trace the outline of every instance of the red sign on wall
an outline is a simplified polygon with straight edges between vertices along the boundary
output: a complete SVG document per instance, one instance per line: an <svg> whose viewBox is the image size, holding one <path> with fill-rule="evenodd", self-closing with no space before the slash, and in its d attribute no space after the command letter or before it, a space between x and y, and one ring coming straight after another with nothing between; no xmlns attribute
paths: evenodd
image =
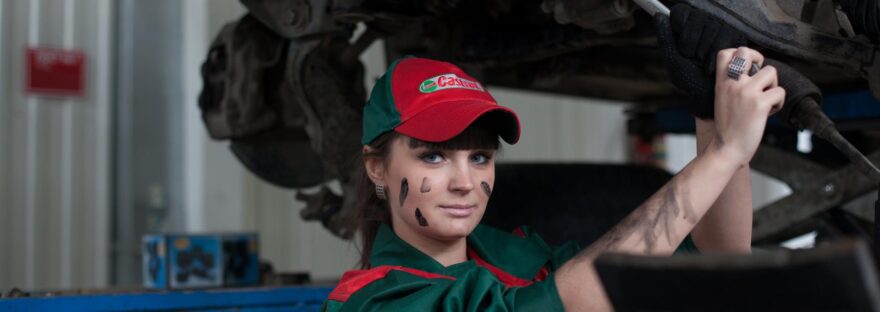
<svg viewBox="0 0 880 312"><path fill-rule="evenodd" d="M33 94L59 96L83 96L85 92L85 56L82 51L40 47L30 47L26 49L25 92Z"/></svg>

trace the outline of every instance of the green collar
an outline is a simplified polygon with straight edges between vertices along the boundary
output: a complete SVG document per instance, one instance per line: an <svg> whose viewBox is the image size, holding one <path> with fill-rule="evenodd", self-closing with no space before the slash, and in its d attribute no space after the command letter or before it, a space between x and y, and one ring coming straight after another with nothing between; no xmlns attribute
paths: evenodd
<svg viewBox="0 0 880 312"><path fill-rule="evenodd" d="M515 276L525 279L531 279L551 258L551 249L537 236L528 232L524 238L483 225L479 225L467 238L468 248L472 249L487 262ZM434 273L447 272L460 264L446 268L431 257L413 247L398 237L391 228L384 224L380 226L374 241L370 260L371 266L391 265L402 266ZM473 262L468 260L468 266Z"/></svg>

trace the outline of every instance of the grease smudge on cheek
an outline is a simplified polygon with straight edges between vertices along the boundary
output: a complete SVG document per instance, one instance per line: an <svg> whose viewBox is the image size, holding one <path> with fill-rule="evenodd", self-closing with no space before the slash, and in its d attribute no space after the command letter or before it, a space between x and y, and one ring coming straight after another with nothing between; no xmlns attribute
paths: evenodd
<svg viewBox="0 0 880 312"><path fill-rule="evenodd" d="M400 206L403 207L406 198L408 194L408 182L406 178L403 178L403 179L401 183L401 188L399 198Z"/></svg>
<svg viewBox="0 0 880 312"><path fill-rule="evenodd" d="M431 187L429 179L426 177L424 178L423 179L422 184L420 188L420 192L422 193L426 193L431 191Z"/></svg>
<svg viewBox="0 0 880 312"><path fill-rule="evenodd" d="M486 181L482 181L481 183L481 187L484 192L487 196L491 196L492 191L490 186L489 185Z"/></svg>
<svg viewBox="0 0 880 312"><path fill-rule="evenodd" d="M415 216L420 226L426 227L428 226L428 222L427 221L423 216L419 208L416 208L415 212Z"/></svg>

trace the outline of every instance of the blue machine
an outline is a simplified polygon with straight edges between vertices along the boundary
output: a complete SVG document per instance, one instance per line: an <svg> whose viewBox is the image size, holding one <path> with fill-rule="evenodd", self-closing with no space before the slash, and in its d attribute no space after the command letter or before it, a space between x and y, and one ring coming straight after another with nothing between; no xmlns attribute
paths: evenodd
<svg viewBox="0 0 880 312"><path fill-rule="evenodd" d="M823 94L822 111L840 127L853 128L845 124L851 123L860 128L880 128L880 101L874 98L868 90L848 92L827 92ZM656 115L656 121L659 131L665 133L691 133L695 132L694 120L685 107L660 109ZM777 125L781 124L774 118L769 118L769 125Z"/></svg>
<svg viewBox="0 0 880 312"><path fill-rule="evenodd" d="M159 311L171 310L175 311L188 310L211 311L319 311L321 305L332 289L331 287L268 287L264 288L250 288L151 292L131 294L113 294L0 299L0 311Z"/></svg>

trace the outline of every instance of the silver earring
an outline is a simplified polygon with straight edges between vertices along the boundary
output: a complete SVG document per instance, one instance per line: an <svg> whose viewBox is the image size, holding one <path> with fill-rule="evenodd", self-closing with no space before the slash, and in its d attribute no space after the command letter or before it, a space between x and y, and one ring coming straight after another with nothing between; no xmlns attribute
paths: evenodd
<svg viewBox="0 0 880 312"><path fill-rule="evenodd" d="M385 193L385 187L382 185L376 184L376 193L377 197L381 200L387 200L387 197Z"/></svg>

